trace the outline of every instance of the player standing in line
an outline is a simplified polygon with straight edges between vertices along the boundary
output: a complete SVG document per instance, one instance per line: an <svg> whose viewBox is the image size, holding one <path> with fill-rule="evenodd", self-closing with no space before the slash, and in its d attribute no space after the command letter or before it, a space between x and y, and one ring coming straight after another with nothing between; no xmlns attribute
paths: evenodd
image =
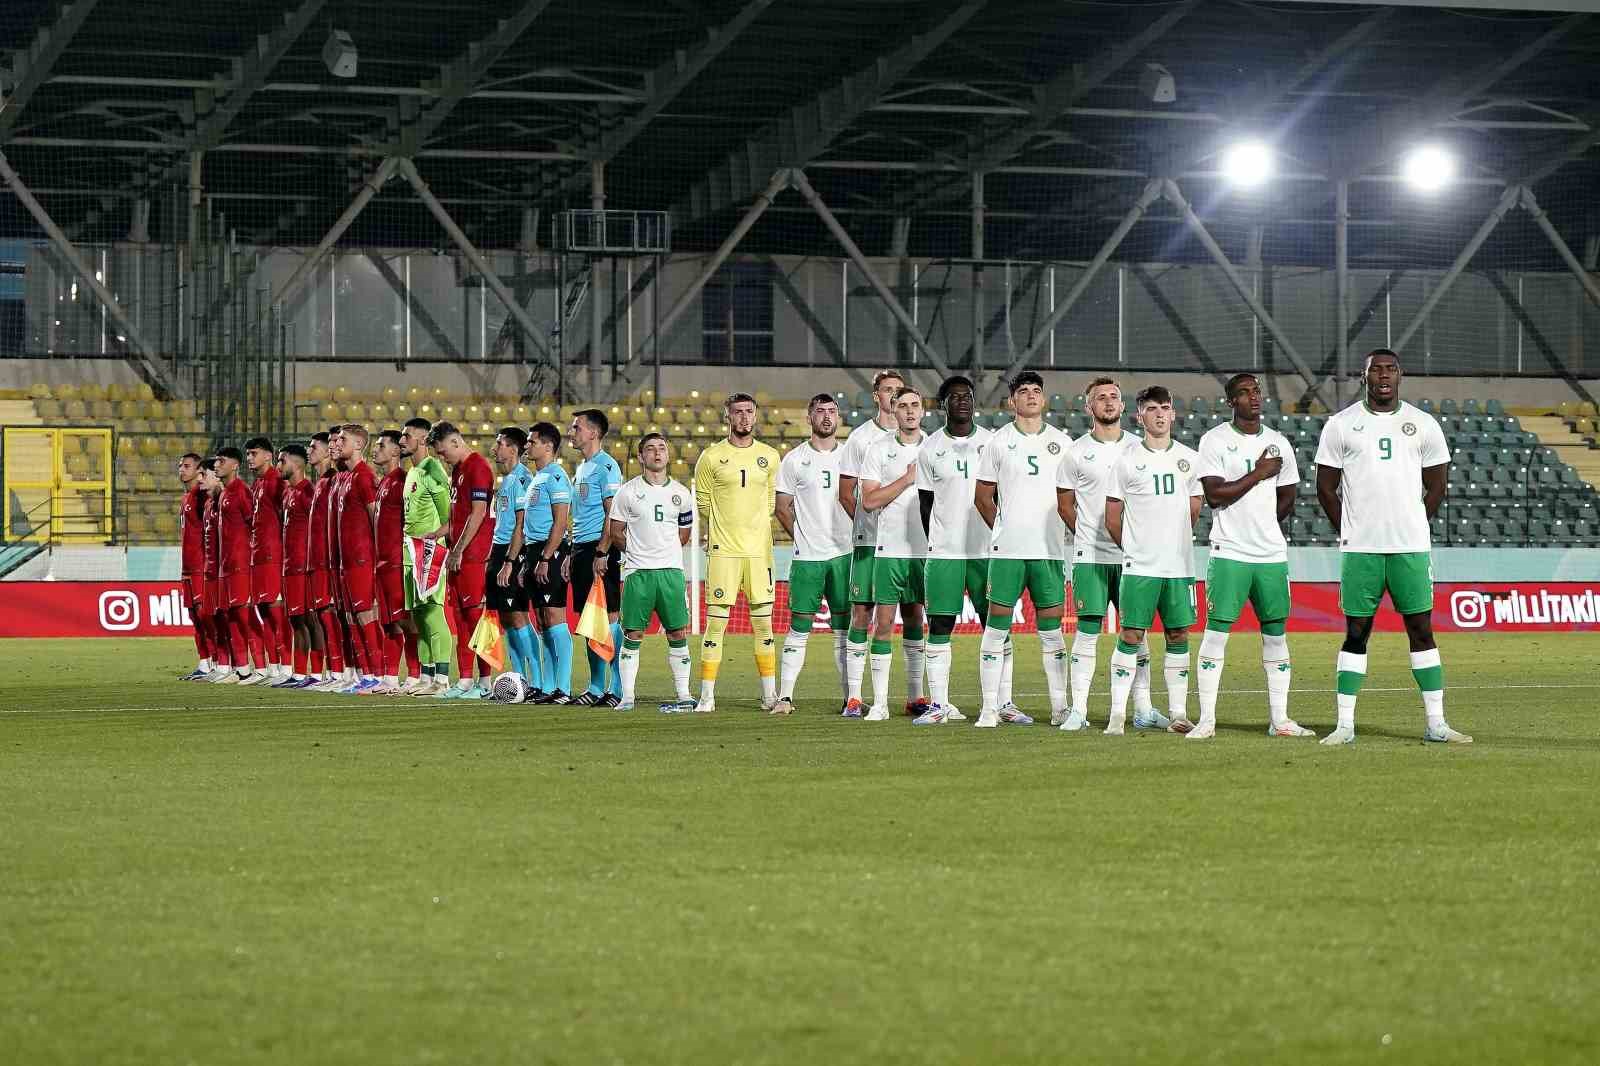
<svg viewBox="0 0 1600 1066"><path fill-rule="evenodd" d="M340 462L345 468L345 478L337 485L334 503L334 520L337 533L343 607L361 677L342 692L359 696L380 687L384 642L378 618L379 603L376 580L377 545L376 541L377 477L365 460L369 439L365 426L353 423L343 425L338 441Z"/></svg>
<svg viewBox="0 0 1600 1066"><path fill-rule="evenodd" d="M522 462L528 439L527 431L511 425L498 430L494 447L495 461L501 475L492 503L493 531L491 548L487 566L486 601L488 608L495 611L505 634L510 669L523 675L533 692L541 689L540 657L535 649L535 635L529 621L526 587L508 553L516 529L522 522L527 493L533 477L532 473Z"/></svg>
<svg viewBox="0 0 1600 1066"><path fill-rule="evenodd" d="M344 458L343 424L329 427L329 451L332 464L332 476L329 488L328 535L331 605L329 613L334 627L334 637L341 648L345 671L328 690L343 694L364 681L366 669L365 656L352 623L345 595L343 548L339 513L340 501L347 490L350 473Z"/></svg>
<svg viewBox="0 0 1600 1066"><path fill-rule="evenodd" d="M623 540L621 611L623 634L618 661L622 690L618 710L632 710L635 704L635 686L643 637L653 615L660 620L667 642L667 657L676 695L676 701L659 705L663 713L692 712L696 704L690 694L690 658L687 639L689 621L682 551L689 542L694 518L693 494L667 474L669 455L667 439L659 433L648 433L639 441L638 454L643 473L619 488L608 511L607 527L594 558L595 572L603 578L609 568L612 550Z"/></svg>
<svg viewBox="0 0 1600 1066"><path fill-rule="evenodd" d="M605 414L596 408L577 411L569 427L569 443L584 456L573 475L575 497L572 508L573 544L565 576L573 592L574 609L580 610L593 584L595 551L606 530L606 519L612 499L623 481L622 472L614 458L602 450L609 423ZM584 644L589 671L588 689L573 700L574 705L616 707L621 702L620 670ZM620 596L618 552L615 548L602 581L605 591L613 650L621 648L622 632L619 622Z"/></svg>
<svg viewBox="0 0 1600 1066"><path fill-rule="evenodd" d="M754 437L758 406L751 395L734 392L724 403L729 436L704 450L695 467L695 502L706 520L708 539L706 627L702 647L700 697L694 713L709 713L715 709L715 688L730 614L741 590L747 598L754 640L754 659L761 687L761 708L770 712L777 703L772 619L774 592L771 520L774 513L779 452Z"/></svg>
<svg viewBox="0 0 1600 1066"><path fill-rule="evenodd" d="M871 641L871 668L874 700L864 720L888 721L888 691L892 660L892 636L897 613L903 617L904 643L910 643L913 631L920 636L924 631L925 567L929 547L916 485L918 456L925 437L920 427L923 411L921 395L914 388L904 387L896 393L897 432L864 457L859 468L860 506L877 514L874 572L874 623ZM920 653L906 653L907 707L918 705L916 716L921 717L932 706L921 700L924 658ZM858 708L861 674L857 660L846 665L851 700Z"/></svg>
<svg viewBox="0 0 1600 1066"><path fill-rule="evenodd" d="M523 521L515 527L507 556L524 584L531 614L538 615L540 649L546 657L540 671L544 687L530 690L526 702L550 705L570 705L573 642L567 620L569 536L573 493L571 481L558 461L561 434L554 424L542 421L531 427L525 453L533 472L523 507Z"/></svg>
<svg viewBox="0 0 1600 1066"><path fill-rule="evenodd" d="M1472 738L1451 728L1445 721L1442 665L1432 629L1433 598L1430 524L1445 498L1450 454L1444 435L1433 416L1399 399L1402 370L1397 353L1379 348L1367 356L1364 373L1367 390L1364 400L1332 415L1324 425L1316 454L1318 499L1341 540L1340 599L1348 630L1337 661L1337 728L1320 742L1329 745L1354 743L1355 703L1366 673L1368 643L1379 604L1386 590L1403 619L1409 642L1411 670L1422 695L1426 721L1424 741L1471 744Z"/></svg>
<svg viewBox="0 0 1600 1066"><path fill-rule="evenodd" d="M401 462L402 452L399 429L382 430L373 442L371 451L375 470L379 477L376 495L376 578L378 619L383 634L382 683L370 693L376 695L410 694L402 685L415 687L411 678L405 675L403 652L419 667L417 635L406 608L403 585L404 553L404 486L407 473Z"/></svg>
<svg viewBox="0 0 1600 1066"><path fill-rule="evenodd" d="M266 681L266 659L261 630L251 598L251 522L253 499L249 489L238 475L244 456L239 449L229 446L220 449L216 457L216 470L222 484L219 499L219 545L223 599L222 604L226 611L235 675L216 679L220 683L261 684Z"/></svg>
<svg viewBox="0 0 1600 1066"><path fill-rule="evenodd" d="M1042 375L1024 370L1009 385L1015 421L995 432L985 444L978 469L974 506L992 531L987 572L989 610L980 646L980 685L983 703L977 727L993 728L1002 723L1032 725L1032 718L1000 699L1005 654L1016 607L1025 591L1033 601L1052 714L1066 702L1066 648L1060 625L1064 611L1064 527L1053 490L1062 456L1071 442L1067 435L1044 421L1045 395Z"/></svg>
<svg viewBox="0 0 1600 1066"><path fill-rule="evenodd" d="M189 611L194 626L198 663L193 671L178 678L184 681L200 681L211 672L213 665L213 638L209 619L203 610L205 574L204 529L204 509L207 496L201 476L201 458L197 453L189 452L180 457L176 472L184 491L180 504L181 578L185 606Z"/></svg>
<svg viewBox="0 0 1600 1066"><path fill-rule="evenodd" d="M1262 631L1262 663L1267 685L1271 736L1306 737L1315 735L1289 718L1287 708L1292 669L1285 628L1291 608L1287 545L1281 526L1293 511L1299 476L1293 447L1281 433L1261 423L1262 392L1254 374L1242 373L1229 378L1224 390L1234 413L1231 422L1211 428L1199 441L1199 473L1207 504L1214 510L1206 587L1208 604L1207 621L1200 647L1196 683L1200 713L1189 739L1213 737L1216 707L1229 631L1249 601Z"/></svg>
<svg viewBox="0 0 1600 1066"><path fill-rule="evenodd" d="M868 653L868 634L873 616L874 568L877 515L859 506L859 474L863 458L896 432L897 422L894 411L895 395L907 383L896 371L880 371L873 378L873 395L878 408L874 418L853 428L847 437L839 458L839 504L852 519L854 544L850 575L851 612L846 653L847 672L851 667L864 671ZM903 631L903 651L909 657L915 645L925 646L922 632ZM850 707L848 699L841 712L843 717L861 717L862 707ZM919 705L914 712L920 715L926 708Z"/></svg>
<svg viewBox="0 0 1600 1066"><path fill-rule="evenodd" d="M1111 709L1106 735L1122 735L1141 643L1159 613L1165 637L1164 675L1169 698L1169 732L1188 733L1192 728L1186 713L1189 674L1188 631L1196 619L1194 590L1193 525L1203 503L1198 454L1169 436L1174 417L1170 393L1162 386L1148 386L1136 396L1136 414L1144 436L1139 445L1123 451L1107 488L1104 521L1109 537L1123 550L1124 562L1120 586L1121 636L1111 660Z"/></svg>
<svg viewBox="0 0 1600 1066"><path fill-rule="evenodd" d="M426 569L430 554L447 550L437 542L447 534L450 515L449 474L442 462L427 446L432 423L420 417L407 420L400 434L401 455L412 462L403 486L405 551L402 567L403 596L407 612L418 635L419 680L406 694L417 697L429 697L449 688L452 637L445 616L446 577L440 569L438 581L426 590L419 587L418 569Z"/></svg>
<svg viewBox="0 0 1600 1066"><path fill-rule="evenodd" d="M429 438L451 469L450 549L446 559L449 598L456 617L458 683L453 693L440 693L440 698L488 698L491 666L473 651L469 644L485 606L487 562L492 542L492 524L486 520L494 486L494 472L485 458L470 448L456 426L446 421L434 424Z"/></svg>
<svg viewBox="0 0 1600 1066"><path fill-rule="evenodd" d="M1066 732L1088 729L1087 702L1096 666L1098 643L1110 605L1119 608L1123 553L1106 532L1103 518L1106 493L1118 460L1126 450L1140 446L1140 437L1123 429L1124 404L1118 383L1105 377L1093 379L1085 391L1086 407L1093 423L1089 432L1072 442L1058 467L1058 510L1072 536L1070 576L1077 622L1069 663L1070 712L1064 716L1053 714L1051 721ZM1170 721L1152 707L1148 642L1140 642L1132 692L1135 728L1165 730Z"/></svg>
<svg viewBox="0 0 1600 1066"><path fill-rule="evenodd" d="M925 575L928 618L926 669L931 706L913 721L914 726L966 720L948 698L952 660L951 635L970 598L978 620L987 619L987 560L991 532L974 506L976 479L984 447L994 433L974 421L978 401L971 379L957 374L942 382L937 396L946 424L927 437L918 454L917 485L921 520L927 536L928 552ZM1011 703L1011 655L1005 655L998 699L1001 706Z"/></svg>
<svg viewBox="0 0 1600 1066"><path fill-rule="evenodd" d="M845 701L849 700L845 653L849 613L849 577L852 548L852 520L839 503L839 462L843 449L835 437L840 418L836 400L828 393L819 393L809 400L807 415L811 431L810 439L790 451L780 462L776 486L775 511L779 523L793 539L794 548L789 577L790 626L782 649L778 701L769 713L782 716L794 712L793 692L805 662L807 646L817 611L826 599L834 644L834 660Z"/></svg>
<svg viewBox="0 0 1600 1066"><path fill-rule="evenodd" d="M252 474L251 566L252 598L262 631L264 648L268 659L267 684L274 685L288 678L292 641L282 598L282 499L283 483L276 466L276 453L268 437L255 437L245 443L245 460Z"/></svg>
<svg viewBox="0 0 1600 1066"><path fill-rule="evenodd" d="M204 575L201 610L214 637L214 669L203 679L209 682L224 683L223 676L234 674L225 597L221 575L220 508L221 481L216 472L216 458L202 459L199 476L200 486L204 494L202 513L202 543Z"/></svg>
<svg viewBox="0 0 1600 1066"><path fill-rule="evenodd" d="M320 679L321 651L320 632L308 613L309 522L314 487L306 472L308 453L302 445L291 443L278 450L277 469L282 479L283 571L284 610L291 630L292 670L289 677L272 686L278 688L304 688Z"/></svg>
<svg viewBox="0 0 1600 1066"><path fill-rule="evenodd" d="M312 504L308 526L308 561L307 606L313 625L322 631L326 666L325 676L309 689L321 692L333 691L350 683L346 674L340 623L333 604L335 576L333 571L331 521L336 472L328 431L313 434L307 450L313 484Z"/></svg>

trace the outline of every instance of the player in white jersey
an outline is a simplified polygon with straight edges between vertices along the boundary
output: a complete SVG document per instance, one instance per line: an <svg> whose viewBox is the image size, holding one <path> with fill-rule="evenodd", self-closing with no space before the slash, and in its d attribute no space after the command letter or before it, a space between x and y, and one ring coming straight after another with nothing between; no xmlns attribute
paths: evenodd
<svg viewBox="0 0 1600 1066"><path fill-rule="evenodd" d="M852 542L852 521L838 501L839 461L844 448L834 437L841 419L836 402L829 393L818 393L807 404L811 438L789 452L781 461L777 478L775 516L794 542L789 578L791 619L781 656L778 701L770 713L778 716L792 714L794 687L805 662L808 641L818 609L826 600L834 642L834 657L843 695L849 698L845 677L846 628L850 614L849 583Z"/></svg>
<svg viewBox="0 0 1600 1066"><path fill-rule="evenodd" d="M1015 421L996 432L985 444L980 463L974 505L991 530L987 573L989 608L980 648L980 686L983 703L976 727L996 727L1002 722L1032 725L1032 719L1014 706L999 702L1004 651L1018 602L1026 591L1034 605L1052 713L1066 704L1067 651L1061 628L1065 597L1064 564L1065 526L1059 514L1054 487L1061 458L1071 441L1066 434L1044 422L1045 394L1041 375L1023 370L1009 385Z"/></svg>
<svg viewBox="0 0 1600 1066"><path fill-rule="evenodd" d="M924 411L920 392L905 386L896 393L897 432L862 458L859 479L861 506L877 515L874 573L874 613L871 646L871 666L874 700L864 719L878 722L889 718L888 697L893 631L898 613L903 619L908 708L920 717L924 658L923 638L927 534L921 518L919 493L915 490L917 460L925 436L919 427ZM862 670L858 658L847 662L848 705L859 705Z"/></svg>
<svg viewBox="0 0 1600 1066"><path fill-rule="evenodd" d="M1124 731L1127 704L1133 682L1138 648L1159 614L1165 637L1164 675L1169 698L1169 732L1186 733L1193 727L1186 715L1189 665L1187 634L1196 619L1194 594L1193 525L1203 501L1196 452L1170 438L1174 410L1169 392L1162 386L1149 386L1136 396L1136 414L1145 439L1122 454L1107 490L1104 520L1109 537L1123 549L1124 563L1120 587L1120 638L1111 660L1111 710L1106 735L1121 735Z"/></svg>
<svg viewBox="0 0 1600 1066"><path fill-rule="evenodd" d="M1424 741L1470 744L1472 738L1450 728L1444 718L1442 668L1430 621L1433 604L1430 521L1445 499L1450 451L1438 423L1427 413L1400 400L1401 366L1396 352L1381 348L1367 355L1364 375L1367 388L1364 400L1328 418L1316 452L1318 500L1339 534L1341 553L1341 608L1346 618L1346 637L1337 662L1337 727L1321 743L1353 744L1356 698L1366 674L1368 644L1378 606L1386 590L1405 622L1413 675L1422 693L1426 722Z"/></svg>
<svg viewBox="0 0 1600 1066"><path fill-rule="evenodd" d="M1119 608L1123 553L1105 531L1103 519L1106 491L1119 457L1127 448L1139 446L1141 438L1121 425L1125 408L1119 384L1108 376L1092 379L1083 394L1092 423L1089 433L1073 441L1062 458L1057 477L1058 511L1074 539L1069 546L1070 578L1077 622L1069 661L1070 713L1053 712L1051 722L1068 733L1088 729L1087 701L1096 667L1098 643L1110 606ZM1140 644L1132 694L1135 728L1163 730L1171 723L1151 705L1150 654L1147 641Z"/></svg>
<svg viewBox="0 0 1600 1066"><path fill-rule="evenodd" d="M1216 707L1228 634L1249 601L1262 631L1262 665L1266 678L1270 723L1268 733L1273 736L1302 737L1315 735L1288 717L1287 707L1292 673L1286 630L1291 604L1287 542L1281 526L1292 512L1300 476L1292 445L1281 433L1261 423L1262 393L1257 377L1245 372L1231 377L1224 387L1234 418L1209 430L1200 441L1200 477L1206 500L1213 510L1206 589L1208 603L1206 627L1200 647L1196 683L1200 716L1188 739L1205 739L1214 736Z"/></svg>
<svg viewBox="0 0 1600 1066"><path fill-rule="evenodd" d="M949 699L952 632L970 599L979 621L987 617L987 561L990 533L974 505L976 479L983 448L993 433L975 422L976 396L971 379L957 374L942 382L937 398L945 417L945 425L927 437L918 455L917 485L921 517L929 541L925 577L928 629L925 668L931 704L912 724L931 725L966 719ZM1011 657L1009 641L1004 656L999 702L1003 706L1011 702Z"/></svg>
<svg viewBox="0 0 1600 1066"><path fill-rule="evenodd" d="M690 693L690 659L687 640L689 623L682 553L690 538L695 508L693 493L666 473L669 459L667 439L659 433L648 433L639 441L638 454L644 473L623 484L611 501L604 532L593 561L595 576L603 578L610 564L610 550L622 542L621 567L622 584L620 617L623 633L618 663L622 691L618 710L633 709L641 643L653 615L659 619L667 641L667 657L676 692L676 701L662 705L662 711L681 712L694 706Z"/></svg>

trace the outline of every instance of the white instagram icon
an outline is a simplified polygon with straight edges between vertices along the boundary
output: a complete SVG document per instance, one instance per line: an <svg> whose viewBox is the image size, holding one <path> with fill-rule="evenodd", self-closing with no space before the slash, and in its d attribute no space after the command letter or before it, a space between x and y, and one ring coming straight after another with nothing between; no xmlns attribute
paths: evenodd
<svg viewBox="0 0 1600 1066"><path fill-rule="evenodd" d="M140 612L138 598L135 593L125 590L107 590L100 595L98 603L99 622L103 629L110 631L127 631L137 629L140 623Z"/></svg>
<svg viewBox="0 0 1600 1066"><path fill-rule="evenodd" d="M1483 593L1473 590L1462 590L1453 593L1451 597L1451 613L1455 624L1462 629L1481 628L1487 624L1487 605L1488 597Z"/></svg>

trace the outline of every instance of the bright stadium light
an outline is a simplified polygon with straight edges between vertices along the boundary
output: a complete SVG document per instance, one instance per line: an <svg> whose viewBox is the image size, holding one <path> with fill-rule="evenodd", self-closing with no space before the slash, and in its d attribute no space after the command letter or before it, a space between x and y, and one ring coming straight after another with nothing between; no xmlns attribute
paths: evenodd
<svg viewBox="0 0 1600 1066"><path fill-rule="evenodd" d="M1274 164L1272 152L1267 145L1259 141L1242 141L1225 148L1221 158L1221 170L1226 179L1233 184L1248 188L1260 185L1272 175Z"/></svg>
<svg viewBox="0 0 1600 1066"><path fill-rule="evenodd" d="M1456 160L1451 153L1436 145L1423 145L1408 153L1402 163L1402 174L1407 184L1421 192L1435 192L1451 182L1456 176Z"/></svg>

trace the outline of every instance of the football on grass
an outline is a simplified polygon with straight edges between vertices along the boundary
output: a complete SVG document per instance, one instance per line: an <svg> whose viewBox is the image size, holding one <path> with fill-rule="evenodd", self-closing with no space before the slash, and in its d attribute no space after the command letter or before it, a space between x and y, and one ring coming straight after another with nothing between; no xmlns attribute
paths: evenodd
<svg viewBox="0 0 1600 1066"><path fill-rule="evenodd" d="M509 704L523 702L529 691L528 682L519 672L506 672L497 676L494 680L492 688L493 699L498 702Z"/></svg>

